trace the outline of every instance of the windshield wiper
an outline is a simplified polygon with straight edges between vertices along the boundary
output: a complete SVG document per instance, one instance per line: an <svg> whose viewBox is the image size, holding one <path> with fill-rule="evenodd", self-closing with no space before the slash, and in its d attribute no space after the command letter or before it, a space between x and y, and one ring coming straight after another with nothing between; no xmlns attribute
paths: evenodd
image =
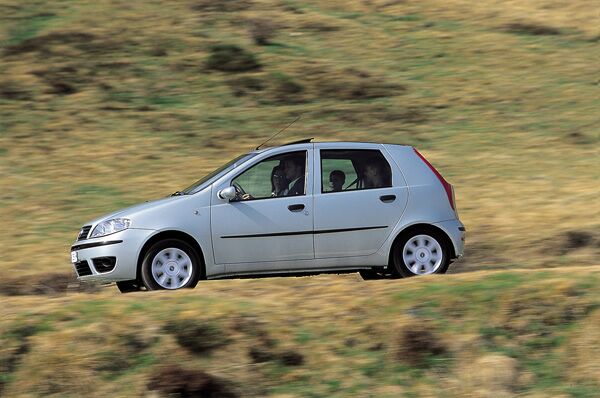
<svg viewBox="0 0 600 398"><path fill-rule="evenodd" d="M181 196L186 194L180 191L177 191L170 195L171 196Z"/></svg>

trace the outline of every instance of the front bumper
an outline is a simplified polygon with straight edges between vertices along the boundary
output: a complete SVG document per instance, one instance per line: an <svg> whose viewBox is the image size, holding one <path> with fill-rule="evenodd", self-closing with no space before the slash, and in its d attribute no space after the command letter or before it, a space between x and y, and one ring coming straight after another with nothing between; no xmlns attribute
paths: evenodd
<svg viewBox="0 0 600 398"><path fill-rule="evenodd" d="M432 224L444 230L451 240L454 247L455 258L462 257L464 252L464 248L466 235L466 230L464 226L460 220L456 219Z"/></svg>
<svg viewBox="0 0 600 398"><path fill-rule="evenodd" d="M71 248L73 266L77 274L78 279L82 281L89 281L107 283L111 282L131 280L136 279L137 275L137 263L139 254L144 243L152 233L153 230L129 228L129 229L100 238L82 240L74 242ZM115 258L114 268L106 272L102 272L103 267L100 266L100 259L111 257Z"/></svg>

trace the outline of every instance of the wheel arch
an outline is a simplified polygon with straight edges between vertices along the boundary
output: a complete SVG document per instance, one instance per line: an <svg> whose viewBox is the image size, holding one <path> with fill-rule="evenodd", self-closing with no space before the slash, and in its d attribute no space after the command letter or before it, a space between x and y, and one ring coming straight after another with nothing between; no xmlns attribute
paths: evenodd
<svg viewBox="0 0 600 398"><path fill-rule="evenodd" d="M388 267L393 265L392 263L394 250L399 241L403 239L406 235L412 233L416 231L423 232L434 231L438 233L443 237L444 243L449 251L450 257L451 260L455 258L456 256L454 245L449 235L441 228L431 224L425 223L416 223L408 226L397 233L390 248L388 255Z"/></svg>
<svg viewBox="0 0 600 398"><path fill-rule="evenodd" d="M165 230L167 231L162 231L152 236L145 242L140 251L137 260L136 279L140 279L142 263L147 252L157 242L168 239L179 239L189 244L195 251L201 263L199 279L201 280L206 278L206 264L203 251L197 240L187 233L179 230Z"/></svg>

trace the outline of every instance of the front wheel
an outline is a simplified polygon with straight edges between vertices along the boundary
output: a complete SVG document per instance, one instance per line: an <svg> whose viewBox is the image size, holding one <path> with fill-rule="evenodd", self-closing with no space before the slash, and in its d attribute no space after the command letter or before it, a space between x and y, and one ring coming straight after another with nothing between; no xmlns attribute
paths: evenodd
<svg viewBox="0 0 600 398"><path fill-rule="evenodd" d="M146 254L142 263L141 278L144 285L148 290L156 290L165 289L172 290L195 287L199 279L201 263L194 249L186 242L176 239L167 239L154 244Z"/></svg>
<svg viewBox="0 0 600 398"><path fill-rule="evenodd" d="M446 272L450 263L449 258L449 252L444 238L440 232L430 230L428 231L414 231L399 239L394 248L393 257L394 266L397 273L404 277L409 277L417 275L441 274Z"/></svg>

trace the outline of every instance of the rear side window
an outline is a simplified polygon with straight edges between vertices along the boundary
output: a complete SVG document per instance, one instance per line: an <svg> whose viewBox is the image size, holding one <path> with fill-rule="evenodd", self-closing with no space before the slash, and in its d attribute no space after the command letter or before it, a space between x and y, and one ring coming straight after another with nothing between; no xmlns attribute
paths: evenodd
<svg viewBox="0 0 600 398"><path fill-rule="evenodd" d="M326 193L379 188L392 187L392 178L391 167L380 151L376 150L339 150L320 150L321 166L321 192Z"/></svg>

